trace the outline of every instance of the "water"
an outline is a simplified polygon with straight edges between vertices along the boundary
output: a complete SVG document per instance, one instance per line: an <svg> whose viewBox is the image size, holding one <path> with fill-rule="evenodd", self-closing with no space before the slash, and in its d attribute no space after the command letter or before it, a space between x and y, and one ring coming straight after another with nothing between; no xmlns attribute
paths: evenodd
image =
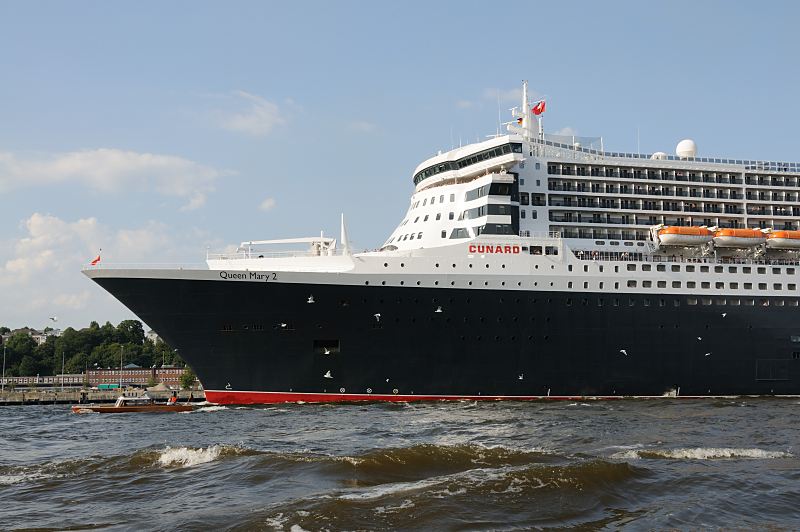
<svg viewBox="0 0 800 532"><path fill-rule="evenodd" d="M284 405L260 408L208 407L186 414L73 415L63 406L0 408L0 529L21 530L391 530L512 530L538 528L619 529L678 529L721 528L790 530L800 528L800 402L796 399L745 399L705 400L630 400L589 402Z"/></svg>

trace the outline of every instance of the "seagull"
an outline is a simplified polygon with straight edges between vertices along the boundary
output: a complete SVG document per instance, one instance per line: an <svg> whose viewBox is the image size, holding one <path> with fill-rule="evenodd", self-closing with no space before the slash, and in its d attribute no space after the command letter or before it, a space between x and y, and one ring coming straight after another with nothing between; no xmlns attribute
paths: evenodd
<svg viewBox="0 0 800 532"><path fill-rule="evenodd" d="M316 303L315 302L314 297L312 293L307 299L307 303L310 304Z"/></svg>
<svg viewBox="0 0 800 532"><path fill-rule="evenodd" d="M443 311L441 306L437 306L436 310L433 312L438 313L442 313Z"/></svg>
<svg viewBox="0 0 800 532"><path fill-rule="evenodd" d="M707 354L706 352L704 356L707 357L711 355L713 353L709 352Z"/></svg>
<svg viewBox="0 0 800 532"><path fill-rule="evenodd" d="M390 379L388 377L386 380L387 384L388 383Z"/></svg>
<svg viewBox="0 0 800 532"><path fill-rule="evenodd" d="M54 322L54 323L58 321L58 317L54 316L48 318Z"/></svg>
<svg viewBox="0 0 800 532"><path fill-rule="evenodd" d="M287 323L281 323L279 324L281 328L285 328L287 327Z"/></svg>
<svg viewBox="0 0 800 532"><path fill-rule="evenodd" d="M724 312L721 314L724 319L727 315L727 314L728 313Z"/></svg>
<svg viewBox="0 0 800 532"><path fill-rule="evenodd" d="M697 339L698 341L702 341L702 337L698 336Z"/></svg>
<svg viewBox="0 0 800 532"><path fill-rule="evenodd" d="M518 377L518 380L523 380L524 374L520 374Z"/></svg>
<svg viewBox="0 0 800 532"><path fill-rule="evenodd" d="M331 371L329 369L324 375L323 377L325 378L332 379Z"/></svg>
<svg viewBox="0 0 800 532"><path fill-rule="evenodd" d="M379 313L375 313L374 316L377 322L380 322L381 314Z"/></svg>
<svg viewBox="0 0 800 532"><path fill-rule="evenodd" d="M326 347L324 349L324 354L328 355L329 354L331 353L330 349Z"/></svg>
<svg viewBox="0 0 800 532"><path fill-rule="evenodd" d="M626 356L628 356L628 354L626 350L625 349L621 349L618 351Z"/></svg>

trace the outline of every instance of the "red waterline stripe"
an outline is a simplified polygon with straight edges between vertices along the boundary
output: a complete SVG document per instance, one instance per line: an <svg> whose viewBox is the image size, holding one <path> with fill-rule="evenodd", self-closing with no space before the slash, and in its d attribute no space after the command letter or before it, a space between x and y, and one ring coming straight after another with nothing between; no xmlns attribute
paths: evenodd
<svg viewBox="0 0 800 532"><path fill-rule="evenodd" d="M505 396L461 395L412 395L390 394L358 394L324 393L268 392L220 390L205 390L206 400L211 403L236 405L249 404L293 403L300 402L312 403L353 402L365 401L376 402L460 401L498 401L502 400L521 401L552 400L567 400L571 401L600 399L604 400L623 399L623 396Z"/></svg>

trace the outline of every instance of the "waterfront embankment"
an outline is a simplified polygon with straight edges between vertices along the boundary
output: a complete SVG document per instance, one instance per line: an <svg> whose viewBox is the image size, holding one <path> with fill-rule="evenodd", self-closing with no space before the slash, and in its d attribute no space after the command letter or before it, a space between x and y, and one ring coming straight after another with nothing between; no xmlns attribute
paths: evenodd
<svg viewBox="0 0 800 532"><path fill-rule="evenodd" d="M93 403L114 403L121 393L117 390L71 390L49 389L34 390L28 389L26 390L15 390L0 392L0 406L23 405L64 404ZM206 401L202 390L183 390L178 392L178 401L183 402L189 401L196 402ZM148 396L157 401L165 401L172 395L172 391L147 391ZM136 395L139 391L126 391L131 395Z"/></svg>

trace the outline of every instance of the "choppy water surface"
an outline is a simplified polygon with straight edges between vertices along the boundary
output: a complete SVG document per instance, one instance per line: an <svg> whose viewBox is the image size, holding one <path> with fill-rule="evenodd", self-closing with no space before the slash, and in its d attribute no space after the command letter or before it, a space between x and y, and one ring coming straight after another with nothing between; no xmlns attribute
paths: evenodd
<svg viewBox="0 0 800 532"><path fill-rule="evenodd" d="M208 407L186 414L73 415L65 406L0 408L0 529L105 530L343 530L418 529L444 530L560 528L601 529L800 528L800 403L795 399L712 400L631 400L581 403L458 403L335 405L285 405L260 408Z"/></svg>

